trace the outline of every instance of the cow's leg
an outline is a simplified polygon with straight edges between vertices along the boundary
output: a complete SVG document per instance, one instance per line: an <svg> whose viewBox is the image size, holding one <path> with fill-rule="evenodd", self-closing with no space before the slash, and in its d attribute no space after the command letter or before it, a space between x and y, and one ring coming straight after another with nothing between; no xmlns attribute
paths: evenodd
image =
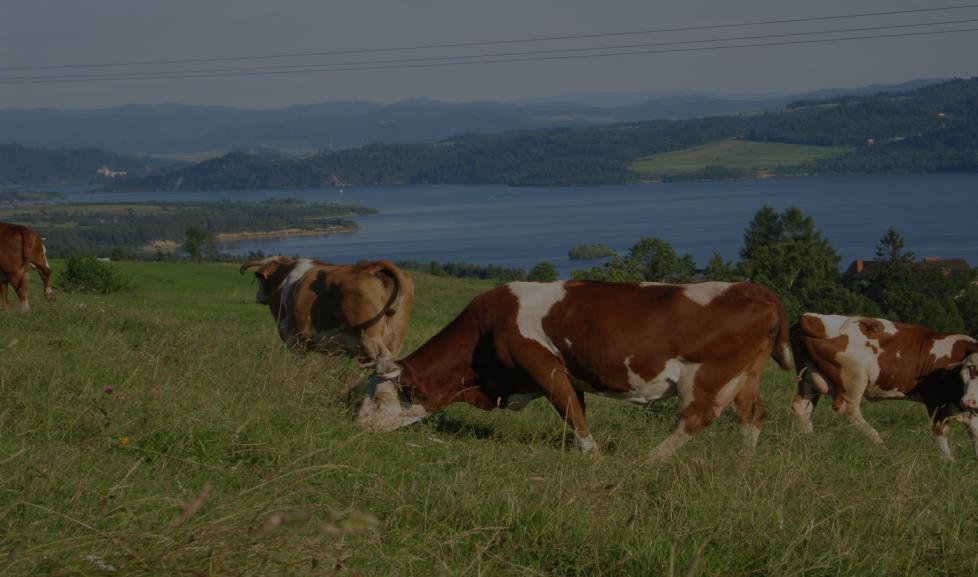
<svg viewBox="0 0 978 577"><path fill-rule="evenodd" d="M12 283L11 283L17 294L20 302L20 310L25 313L29 311L30 308L28 300L29 276L25 273L20 276L19 278L11 279Z"/></svg>
<svg viewBox="0 0 978 577"><path fill-rule="evenodd" d="M864 419L861 413L859 401L855 402L847 399L843 410L845 415L851 423L861 432L869 437L871 441L878 445L885 445L879 433Z"/></svg>
<svg viewBox="0 0 978 577"><path fill-rule="evenodd" d="M948 435L950 427L950 423L946 420L935 424L933 428L934 435L943 458L949 460L953 460L953 456L950 448Z"/></svg>
<svg viewBox="0 0 978 577"><path fill-rule="evenodd" d="M978 458L978 414L972 413L968 413L962 417L962 419L967 428L970 437L972 441L973 448L976 458Z"/></svg>
<svg viewBox="0 0 978 577"><path fill-rule="evenodd" d="M673 432L654 448L651 454L651 459L654 463L662 461L670 457L696 433L704 428L719 416L724 407L717 405L717 395L705 395L696 398L694 391L698 388L705 390L710 389L701 384L719 381L728 382L728 386L737 386L744 375L739 374L732 377L719 375L714 371L701 365L687 366L682 369L676 389L679 402L680 414L679 422Z"/></svg>
<svg viewBox="0 0 978 577"><path fill-rule="evenodd" d="M798 392L792 403L792 408L797 418L801 430L806 433L814 433L812 416L821 394L827 394L829 389L825 379L813 367L809 366L802 370L798 378Z"/></svg>
<svg viewBox="0 0 978 577"><path fill-rule="evenodd" d="M739 425L742 433L744 447L749 450L753 450L756 446L767 413L760 395L759 381L749 377L742 385L734 400Z"/></svg>
<svg viewBox="0 0 978 577"><path fill-rule="evenodd" d="M0 301L2 301L2 310L9 310L8 293L8 289L9 285L5 282L0 282Z"/></svg>
<svg viewBox="0 0 978 577"><path fill-rule="evenodd" d="M44 293L45 299L49 302L53 302L55 299L51 285L52 269L44 264L35 265L42 280L44 288Z"/></svg>
<svg viewBox="0 0 978 577"><path fill-rule="evenodd" d="M762 374L771 353L766 350L753 360L747 371L734 399L734 404L737 411L737 416L743 436L744 446L750 450L755 448L762 426L767 414L762 400L760 396L760 383Z"/></svg>
<svg viewBox="0 0 978 577"><path fill-rule="evenodd" d="M837 393L833 405L835 409L846 416L850 423L877 445L883 445L884 443L878 432L865 420L861 413L861 403L868 384L868 377L865 370L857 364L853 363L842 366L841 378L843 385Z"/></svg>
<svg viewBox="0 0 978 577"><path fill-rule="evenodd" d="M951 409L948 405L925 402L931 424L933 435L943 458L949 460L953 460L953 456L950 448L948 435L950 428L950 422L953 417Z"/></svg>
<svg viewBox="0 0 978 577"><path fill-rule="evenodd" d="M585 453L597 451L599 447L591 435L585 417L585 406L583 400L583 392L574 389L564 366L557 358L542 350L538 352L524 352L517 360L539 386L564 420L575 432L575 446Z"/></svg>

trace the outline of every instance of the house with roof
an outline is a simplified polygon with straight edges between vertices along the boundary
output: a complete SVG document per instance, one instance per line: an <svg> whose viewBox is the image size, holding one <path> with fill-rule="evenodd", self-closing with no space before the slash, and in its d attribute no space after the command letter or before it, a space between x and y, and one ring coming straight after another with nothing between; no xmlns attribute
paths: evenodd
<svg viewBox="0 0 978 577"><path fill-rule="evenodd" d="M944 276L967 274L972 273L972 267L962 258L946 259L930 256L922 259L920 264L940 269ZM881 261L868 261L856 258L842 275L848 280L868 280L875 277L885 263Z"/></svg>

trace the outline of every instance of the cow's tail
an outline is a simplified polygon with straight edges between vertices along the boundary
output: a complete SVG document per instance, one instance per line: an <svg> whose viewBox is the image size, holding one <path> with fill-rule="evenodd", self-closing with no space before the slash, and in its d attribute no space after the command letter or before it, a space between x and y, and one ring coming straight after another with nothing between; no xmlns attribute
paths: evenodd
<svg viewBox="0 0 978 577"><path fill-rule="evenodd" d="M774 337L774 347L772 356L781 368L788 371L795 371L796 366L791 344L791 337L789 321L790 320L785 306L779 297L774 296L773 303L775 307L778 320L778 325Z"/></svg>
<svg viewBox="0 0 978 577"><path fill-rule="evenodd" d="M21 227L20 231L22 254L23 271L26 275L32 266L36 267L33 262L31 251L32 245L31 240L32 232L25 227Z"/></svg>
<svg viewBox="0 0 978 577"><path fill-rule="evenodd" d="M54 301L54 295L51 284L52 270L48 261L44 243L44 239L32 231L25 228L21 231L22 243L22 248L24 257L25 267L33 267L39 272L44 286L44 294L47 301Z"/></svg>
<svg viewBox="0 0 978 577"><path fill-rule="evenodd" d="M397 311L400 305L403 295L403 288L406 284L406 279L404 273L390 261L378 261L373 263L369 263L366 268L366 272L373 275L386 277L391 280L392 288L389 297L385 305L371 318L354 328L360 330L365 329L375 324L386 316L393 316Z"/></svg>

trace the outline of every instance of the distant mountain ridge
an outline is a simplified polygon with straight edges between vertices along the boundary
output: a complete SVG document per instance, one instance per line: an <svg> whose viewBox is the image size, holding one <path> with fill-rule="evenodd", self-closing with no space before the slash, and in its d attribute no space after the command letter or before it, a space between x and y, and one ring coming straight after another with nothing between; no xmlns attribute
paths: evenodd
<svg viewBox="0 0 978 577"><path fill-rule="evenodd" d="M607 107L598 104L614 100L608 95L573 95L560 99L517 102L478 102L448 103L427 99L411 99L388 105L359 101L337 101L268 110L256 110L227 107L172 104L149 105L136 104L113 108L74 110L44 109L0 109L0 137L3 141L48 148L99 148L121 154L161 155L215 152L252 148L273 149L299 154L358 147L375 143L407 143L434 142L462 134L496 134L512 130L586 126L660 119L676 119L777 110L796 100L825 98L882 91L905 91L940 82L932 78L893 85L877 85L852 89L835 89L764 99L730 98L702 93L639 93Z"/></svg>
<svg viewBox="0 0 978 577"><path fill-rule="evenodd" d="M506 184L539 186L626 183L649 178L632 167L639 160L724 140L735 140L845 148L830 157L772 165L768 175L850 174L916 172L978 172L978 77L933 84L907 92L892 90L864 96L844 96L826 100L803 99L795 106L774 112L744 115L718 115L694 119L633 122L602 126L584 126L511 131L501 134L465 134L437 142L375 144L353 149L328 151L306 158L271 158L246 154L231 154L163 175L116 182L110 188L121 190L231 190L265 188L291 188L412 183ZM683 171L681 179L751 178L755 172L709 163L698 171ZM402 107L426 109L430 103L413 101Z"/></svg>

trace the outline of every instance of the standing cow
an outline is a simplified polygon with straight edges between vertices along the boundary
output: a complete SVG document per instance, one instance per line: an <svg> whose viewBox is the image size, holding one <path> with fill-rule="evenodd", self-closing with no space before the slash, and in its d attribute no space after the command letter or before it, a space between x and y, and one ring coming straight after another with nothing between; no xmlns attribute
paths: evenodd
<svg viewBox="0 0 978 577"><path fill-rule="evenodd" d="M45 298L49 301L54 301L54 296L51 287L51 269L48 262L42 238L25 226L0 222L0 300L2 300L4 310L8 309L8 285L16 291L22 312L27 312L30 308L28 300L29 272L32 267L38 271L44 285Z"/></svg>
<svg viewBox="0 0 978 577"><path fill-rule="evenodd" d="M255 276L259 284L255 301L269 306L272 316L276 318L280 338L294 350L314 349L325 352L337 350L372 361L398 355L407 332L414 291L413 280L389 261L362 262L355 265L335 265L308 259L293 259L282 255L247 262L241 266L240 273L256 267Z"/></svg>
<svg viewBox="0 0 978 577"><path fill-rule="evenodd" d="M733 403L748 446L754 447L766 412L759 395L759 380L771 355L786 371L792 368L787 315L779 298L771 290L756 284L711 282L687 285L566 281L549 283L513 282L477 296L449 325L404 360L379 362L377 373L366 381L366 394L357 421L372 430L387 431L408 425L453 402L465 402L485 410L504 408L518 410L537 397L547 397L575 433L575 445L584 452L598 449L585 418L585 391L643 404L677 394L681 418L674 432L653 450L653 460L665 459Z"/></svg>
<svg viewBox="0 0 978 577"><path fill-rule="evenodd" d="M799 390L792 406L804 431L813 432L811 416L820 394L833 397L833 408L847 417L850 422L877 444L884 443L878 433L861 415L860 405L863 398L871 400L903 399L921 402L926 406L938 446L945 457L951 457L947 436L951 420L960 420L966 424L978 455L978 343L970 336L933 331L921 326L893 322L883 319L806 313L792 329L792 339L799 372Z"/></svg>

